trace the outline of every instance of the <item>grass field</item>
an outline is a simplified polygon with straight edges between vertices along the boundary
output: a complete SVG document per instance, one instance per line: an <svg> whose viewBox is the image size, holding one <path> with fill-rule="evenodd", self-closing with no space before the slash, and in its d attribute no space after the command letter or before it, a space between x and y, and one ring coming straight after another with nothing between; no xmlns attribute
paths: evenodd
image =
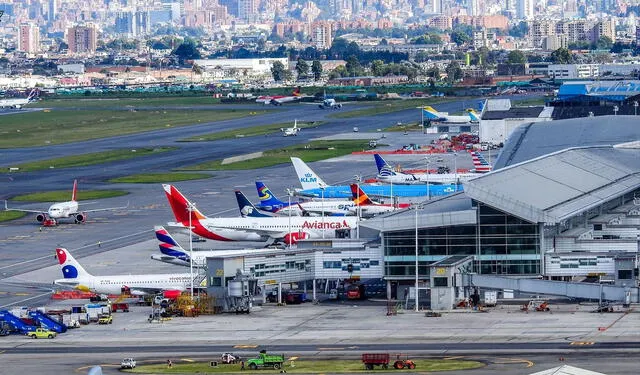
<svg viewBox="0 0 640 375"><path fill-rule="evenodd" d="M170 172L168 173L146 173L120 177L109 180L109 182L116 183L165 183L190 180L203 179L211 177L211 174L199 173L190 173Z"/></svg>
<svg viewBox="0 0 640 375"><path fill-rule="evenodd" d="M162 106L164 109L172 106L191 106L212 105L220 103L220 99L214 99L209 96L196 96L188 97L167 97L145 98L88 98L46 99L33 104L32 107L45 108L63 108L96 109L133 107L156 106Z"/></svg>
<svg viewBox="0 0 640 375"><path fill-rule="evenodd" d="M2 127L0 127L0 148L10 148L58 144L95 139L119 135L137 133L152 130L239 118L257 114L262 114L267 111L231 110L218 110L214 111L196 110L104 111L55 110L50 112L34 112L2 116Z"/></svg>
<svg viewBox="0 0 640 375"><path fill-rule="evenodd" d="M72 190L67 191L54 191L34 193L16 196L11 199L13 201L48 202L61 202L70 200L72 195ZM120 190L86 190L84 191L79 189L77 193L77 200L80 201L116 197L128 194L128 192Z"/></svg>
<svg viewBox="0 0 640 375"><path fill-rule="evenodd" d="M139 365L133 370L129 370L124 372L163 374L208 374L231 373L246 373L250 370L246 370L242 371L239 364L232 364L228 365L222 364L217 367L211 367L209 362L204 363L198 362L191 362L187 363L179 362L174 362L172 368L169 369L165 363L148 365ZM285 362L283 369L288 373L324 374L329 373L372 373L372 371L365 370L362 363L358 359L352 360L329 360L307 361L301 360L295 361L295 367L291 367L290 362ZM459 360L420 359L415 360L417 367L413 370L405 369L400 371L403 373L421 373L441 371L464 370L477 368L485 366L481 362L469 360ZM261 369L259 373L271 374L280 373L280 370L266 369ZM373 372L378 371L387 372L399 370L390 369L386 371L377 367Z"/></svg>
<svg viewBox="0 0 640 375"><path fill-rule="evenodd" d="M265 151L262 157L233 163L224 165L221 164L222 160L216 160L196 165L180 168L183 170L233 170L256 169L290 162L290 156L300 157L307 162L311 162L345 155L358 150L368 149L368 141L360 140L347 140L345 141L316 141L305 144L296 145L280 149Z"/></svg>
<svg viewBox="0 0 640 375"><path fill-rule="evenodd" d="M116 161L145 156L152 154L175 150L175 147L161 147L159 148L147 148L127 149L113 150L94 153L75 155L21 164L8 166L7 167L19 168L18 172L24 172L35 171L53 168L57 169L92 165ZM1 171L7 173L8 168L3 168Z"/></svg>
<svg viewBox="0 0 640 375"><path fill-rule="evenodd" d="M288 128L294 125L290 122L285 123L278 123L232 130L196 136L179 140L182 142L213 141L224 139L262 135L277 133L281 131L281 128ZM298 127L302 129L319 126L323 124L323 122L315 121L309 122L298 122Z"/></svg>
<svg viewBox="0 0 640 375"><path fill-rule="evenodd" d="M451 101L465 99L460 97L454 98L422 99L400 100L377 101L371 104L366 102L368 108L365 108L347 112L339 112L329 115L329 117L340 118L352 118L364 116L370 116L389 113L429 105L436 105L439 103L443 103ZM348 108L348 104L346 104L344 108Z"/></svg>
<svg viewBox="0 0 640 375"><path fill-rule="evenodd" d="M15 211L0 211L0 222L8 221L18 219L23 217L27 215L27 212Z"/></svg>

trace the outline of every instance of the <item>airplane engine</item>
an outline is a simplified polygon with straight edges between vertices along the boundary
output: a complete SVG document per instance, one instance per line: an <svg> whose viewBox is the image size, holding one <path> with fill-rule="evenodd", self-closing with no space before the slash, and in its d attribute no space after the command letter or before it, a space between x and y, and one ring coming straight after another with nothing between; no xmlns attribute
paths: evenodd
<svg viewBox="0 0 640 375"><path fill-rule="evenodd" d="M36 221L40 223L43 223L47 218L47 216L43 213L41 213L36 215Z"/></svg>
<svg viewBox="0 0 640 375"><path fill-rule="evenodd" d="M17 109L21 109L21 105L15 105L14 108Z"/></svg>
<svg viewBox="0 0 640 375"><path fill-rule="evenodd" d="M291 232L293 233L289 233L284 236L284 240L285 244L289 244L288 245L297 243L300 240L306 239L310 237L308 233L304 232Z"/></svg>
<svg viewBox="0 0 640 375"><path fill-rule="evenodd" d="M83 223L86 221L86 213L79 213L75 215L75 222L76 224Z"/></svg>

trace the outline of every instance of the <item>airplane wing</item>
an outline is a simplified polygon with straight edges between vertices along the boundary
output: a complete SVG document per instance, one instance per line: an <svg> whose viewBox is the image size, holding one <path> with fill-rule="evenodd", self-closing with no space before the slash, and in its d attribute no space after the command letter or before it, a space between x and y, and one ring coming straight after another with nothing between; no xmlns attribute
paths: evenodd
<svg viewBox="0 0 640 375"><path fill-rule="evenodd" d="M5 200L5 211L17 211L35 213L46 213L47 211L47 209L41 210L33 210L17 208L9 208L8 206L8 202L9 201Z"/></svg>
<svg viewBox="0 0 640 375"><path fill-rule="evenodd" d="M129 203L128 201L126 206L117 207L105 208L104 208L89 210L82 210L82 212L92 212L107 211L112 210L125 209L129 207ZM80 211L80 208L79 209Z"/></svg>

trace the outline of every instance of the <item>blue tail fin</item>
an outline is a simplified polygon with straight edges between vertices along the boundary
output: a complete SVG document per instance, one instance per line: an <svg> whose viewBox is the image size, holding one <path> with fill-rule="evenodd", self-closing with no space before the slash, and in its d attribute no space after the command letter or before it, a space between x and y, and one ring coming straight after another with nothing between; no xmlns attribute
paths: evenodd
<svg viewBox="0 0 640 375"><path fill-rule="evenodd" d="M378 170L378 174L381 176L389 176L397 174L393 171L393 168L378 154L374 154L375 162L376 160L376 165Z"/></svg>
<svg viewBox="0 0 640 375"><path fill-rule="evenodd" d="M274 212L279 209L288 206L288 204L279 200L264 183L260 181L255 181L256 187L260 201L260 207L269 211Z"/></svg>
<svg viewBox="0 0 640 375"><path fill-rule="evenodd" d="M235 193L237 201L240 211L242 217L271 217L271 215L268 215L262 212L251 203L241 191L237 190L236 189Z"/></svg>

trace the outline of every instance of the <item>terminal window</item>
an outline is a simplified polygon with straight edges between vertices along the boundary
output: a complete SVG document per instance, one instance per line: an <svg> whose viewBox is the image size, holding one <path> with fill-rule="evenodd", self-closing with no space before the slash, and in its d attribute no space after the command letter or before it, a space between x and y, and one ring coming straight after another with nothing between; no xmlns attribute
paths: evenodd
<svg viewBox="0 0 640 375"><path fill-rule="evenodd" d="M448 278L446 277L435 277L433 278L434 282L434 286L439 287L447 287L448 285Z"/></svg>

